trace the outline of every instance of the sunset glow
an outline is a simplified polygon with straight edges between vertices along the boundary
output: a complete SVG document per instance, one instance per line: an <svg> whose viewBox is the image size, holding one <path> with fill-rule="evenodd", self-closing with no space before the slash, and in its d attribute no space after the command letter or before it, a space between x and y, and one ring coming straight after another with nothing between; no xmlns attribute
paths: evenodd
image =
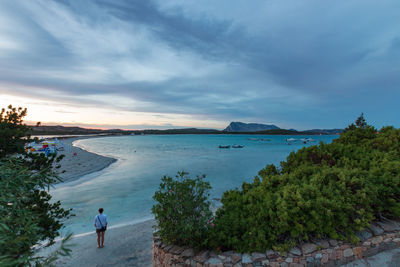
<svg viewBox="0 0 400 267"><path fill-rule="evenodd" d="M170 1L35 1L1 1L0 6L0 103L2 107L9 105L28 107L28 120L52 124L77 125L88 127L121 128L160 128L199 127L223 129L230 121L272 123L284 128L308 129L317 128L343 128L362 112L376 126L399 124L398 113L400 59L398 1L384 1L377 5L375 1L345 1L324 3L314 0L282 3L258 0L250 4L246 1Z"/></svg>

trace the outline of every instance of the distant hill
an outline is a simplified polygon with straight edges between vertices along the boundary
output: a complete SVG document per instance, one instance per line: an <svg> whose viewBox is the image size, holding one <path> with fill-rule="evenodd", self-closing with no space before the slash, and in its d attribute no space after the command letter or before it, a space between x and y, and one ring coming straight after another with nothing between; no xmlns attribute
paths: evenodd
<svg viewBox="0 0 400 267"><path fill-rule="evenodd" d="M343 131L342 129L322 130L317 129L315 130L298 131L293 129L288 130L286 129L272 129L274 130L269 130L253 132L230 132L230 134L249 134L278 135L330 135L339 134Z"/></svg>
<svg viewBox="0 0 400 267"><path fill-rule="evenodd" d="M78 135L99 134L111 134L122 133L125 131L118 129L108 129L110 130L95 129L76 127L69 127L57 125L58 126L31 126L32 130L29 134L36 135Z"/></svg>
<svg viewBox="0 0 400 267"><path fill-rule="evenodd" d="M311 129L313 130L308 130L308 132L318 133L323 134L339 134L343 132L343 129Z"/></svg>
<svg viewBox="0 0 400 267"><path fill-rule="evenodd" d="M139 130L132 130L110 129L105 130L76 127L56 126L31 126L32 130L29 134L34 135L88 135L99 134L106 135L122 135L161 134L163 135L168 134L252 134L287 135L320 135L339 134L344 130L340 129L317 129L302 131L298 131L294 129L282 129L274 125L270 125L251 123L248 124L239 122L232 122L225 130L221 131L213 129L203 129L191 128L175 129L157 130L153 129Z"/></svg>
<svg viewBox="0 0 400 267"><path fill-rule="evenodd" d="M147 129L149 130L143 130L131 131L132 133L137 134L184 134L217 134L221 133L221 131L213 129L207 129L187 128L183 128L181 129L176 129L156 130Z"/></svg>
<svg viewBox="0 0 400 267"><path fill-rule="evenodd" d="M95 134L118 135L128 135L133 134L137 135L144 134L215 134L222 133L218 130L212 129L206 129L188 128L178 129L156 130L149 129L145 130L132 130L110 129L105 130L99 129L94 129L78 127L71 127L61 126L29 126L32 128L31 135L90 135Z"/></svg>
<svg viewBox="0 0 400 267"><path fill-rule="evenodd" d="M275 125L270 125L254 123L253 123L232 122L231 122L228 127L227 127L222 131L229 132L256 132L270 130L274 130L281 129Z"/></svg>

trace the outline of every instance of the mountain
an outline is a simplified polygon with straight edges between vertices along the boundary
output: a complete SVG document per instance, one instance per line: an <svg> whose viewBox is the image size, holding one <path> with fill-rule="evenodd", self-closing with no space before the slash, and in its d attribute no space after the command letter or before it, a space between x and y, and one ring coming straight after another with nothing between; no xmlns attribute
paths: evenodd
<svg viewBox="0 0 400 267"><path fill-rule="evenodd" d="M70 135L74 134L78 135L93 134L98 134L106 132L106 131L99 129L90 129L78 127L69 127L57 125L58 126L46 126L43 125L39 126L31 126L32 132L31 130L30 134L35 135Z"/></svg>
<svg viewBox="0 0 400 267"><path fill-rule="evenodd" d="M229 132L255 132L269 130L273 130L280 129L280 128L274 125L270 125L254 123L253 123L232 122L231 122L228 127L227 127L222 131Z"/></svg>
<svg viewBox="0 0 400 267"><path fill-rule="evenodd" d="M132 130L110 129L105 130L101 129L93 129L78 127L69 127L57 125L57 126L42 126L30 126L32 130L30 132L31 135L87 135L97 134L106 135L123 135L138 134L136 135L145 134L217 134L222 132L214 129L205 129L189 128L177 129L155 130L150 129L144 130Z"/></svg>
<svg viewBox="0 0 400 267"><path fill-rule="evenodd" d="M344 130L340 129L317 129L302 131L298 131L294 129L282 129L274 125L270 125L251 123L248 124L239 122L232 122L225 130L221 131L213 129L206 129L188 128L178 129L156 130L151 129L141 130L132 130L110 129L102 130L104 129L92 129L77 127L53 126L29 126L32 128L31 135L36 135L40 136L47 135L87 135L91 134L112 135L121 135L162 134L228 134L256 134L279 135L312 135L339 134Z"/></svg>

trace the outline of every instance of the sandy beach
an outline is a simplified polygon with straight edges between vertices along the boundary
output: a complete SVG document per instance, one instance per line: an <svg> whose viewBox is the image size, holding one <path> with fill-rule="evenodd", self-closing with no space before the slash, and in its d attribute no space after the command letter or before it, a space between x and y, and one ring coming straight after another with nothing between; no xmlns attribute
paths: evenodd
<svg viewBox="0 0 400 267"><path fill-rule="evenodd" d="M113 158L100 155L93 153L72 145L73 142L79 139L95 138L97 137L77 137L73 138L68 138L60 140L65 145L65 151L59 151L57 155L64 155L64 158L60 162L61 167L59 169L55 169L59 176L65 182L69 182L78 179L83 176L94 172L99 171L107 167L113 163L117 161L117 160Z"/></svg>
<svg viewBox="0 0 400 267"><path fill-rule="evenodd" d="M96 266L152 266L152 261L151 257L152 249L152 237L154 221L150 220L137 224L108 229L105 235L105 242L103 248L97 248L97 236L94 231L87 235L75 237L69 243L72 247L72 253L71 257L62 257L54 264L57 266L83 266L87 267ZM40 249L37 254L39 256L45 256L61 246L59 241L56 244L49 248Z"/></svg>
<svg viewBox="0 0 400 267"><path fill-rule="evenodd" d="M90 233L74 236L69 243L72 247L72 256L60 258L56 263L56 266L152 266L151 257L151 246L154 221L150 220L142 223L117 227L110 226L106 233L105 243L104 248L97 248L97 236L94 230ZM63 139L60 141L64 144L65 150L58 153L65 156L60 162L61 167L55 170L63 180L63 182L69 182L76 180L85 175L104 169L116 161L116 159L96 154L74 146L72 144L75 140L96 137L77 137ZM60 242L56 242L56 244L48 248L44 248L38 249L36 255L41 256L47 256L60 246Z"/></svg>

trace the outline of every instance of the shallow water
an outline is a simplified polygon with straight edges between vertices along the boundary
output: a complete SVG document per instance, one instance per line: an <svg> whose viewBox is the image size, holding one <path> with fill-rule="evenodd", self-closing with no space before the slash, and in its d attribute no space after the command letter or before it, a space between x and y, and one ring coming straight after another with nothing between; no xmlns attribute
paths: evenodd
<svg viewBox="0 0 400 267"><path fill-rule="evenodd" d="M75 216L65 222L66 227L63 232L71 231L75 234L81 234L86 232L93 231L93 219L99 207L103 207L109 219L111 226L131 224L152 218L151 209L153 202L152 197L160 182L161 177L165 175L174 176L179 170L189 172L191 176L205 174L212 187L211 198L220 198L225 190L240 187L244 181L252 181L260 169L264 168L268 164L277 164L286 158L289 153L305 146L315 145L319 142L329 143L338 136L310 136L316 141L305 144L297 141L288 146L286 139L290 138L301 139L309 136L270 136L238 135L151 135L147 136L129 136L96 138L79 140L73 144L92 152L117 158L118 161L102 171L85 176L74 182L58 185L51 192L54 200L60 200L65 208L72 208ZM241 144L244 148L219 149L218 145L232 145ZM264 138L270 141L249 140L249 138Z"/></svg>

